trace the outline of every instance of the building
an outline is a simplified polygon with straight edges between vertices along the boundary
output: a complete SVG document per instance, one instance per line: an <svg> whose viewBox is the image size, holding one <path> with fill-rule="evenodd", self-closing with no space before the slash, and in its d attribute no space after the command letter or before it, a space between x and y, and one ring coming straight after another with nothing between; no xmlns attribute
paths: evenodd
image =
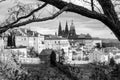
<svg viewBox="0 0 120 80"><path fill-rule="evenodd" d="M65 29L62 29L61 22L59 22L58 32L58 36L59 36L70 39L91 39L91 35L89 34L80 34L80 35L76 33L75 26L73 20L71 22L70 29L68 29L68 24L66 20L66 22Z"/></svg>
<svg viewBox="0 0 120 80"><path fill-rule="evenodd" d="M27 52L27 48L26 47L23 47L19 48L8 48L4 50L5 51L1 53L3 54L0 55L1 60L7 61L8 60L7 57L10 56L16 55L17 60L22 64L39 64L40 63L40 59L38 57L34 58L29 58ZM6 53L7 53L7 54L6 55Z"/></svg>
<svg viewBox="0 0 120 80"><path fill-rule="evenodd" d="M109 55L100 50L96 49L91 53L89 54L89 58L90 62L94 62L107 63L109 62Z"/></svg>
<svg viewBox="0 0 120 80"><path fill-rule="evenodd" d="M13 33L15 38L13 39L11 38L7 40L7 44L11 43L13 43L9 41L13 41L15 43L14 47L24 47L31 48L31 47L35 48L35 51L39 53L45 48L44 41L44 35L37 33L39 32L32 31L29 29L21 28L18 28L14 29L7 31L12 33L11 36Z"/></svg>
<svg viewBox="0 0 120 80"><path fill-rule="evenodd" d="M64 29L62 30L61 22L59 22L58 35L59 36L65 37L66 38L70 38L71 39L76 38L77 35L76 34L75 26L74 25L73 20L72 20L70 28L70 31L68 28L68 23L66 21L65 31Z"/></svg>
<svg viewBox="0 0 120 80"><path fill-rule="evenodd" d="M2 37L0 37L0 52L4 47L4 41Z"/></svg>
<svg viewBox="0 0 120 80"><path fill-rule="evenodd" d="M65 38L55 37L53 38L46 38L45 41L45 45L46 49L50 49L59 50L64 49L65 52L68 52L68 48L70 47L69 40Z"/></svg>
<svg viewBox="0 0 120 80"><path fill-rule="evenodd" d="M10 48L4 49L10 51L12 53L14 53L18 55L20 59L21 58L27 58L28 56L27 52L27 48L26 47L23 47L19 48Z"/></svg>

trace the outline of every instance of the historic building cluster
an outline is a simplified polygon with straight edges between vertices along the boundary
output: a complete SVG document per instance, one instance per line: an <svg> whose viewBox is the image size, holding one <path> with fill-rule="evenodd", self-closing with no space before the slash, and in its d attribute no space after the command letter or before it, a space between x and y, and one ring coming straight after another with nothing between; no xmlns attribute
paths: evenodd
<svg viewBox="0 0 120 80"><path fill-rule="evenodd" d="M61 22L59 22L58 32L58 36L61 36L68 39L83 39L81 38L87 39L91 39L92 38L90 34L80 34L80 35L76 33L76 31L75 26L73 21L72 19L70 27L68 27L68 22L66 21L65 29L62 29Z"/></svg>
<svg viewBox="0 0 120 80"><path fill-rule="evenodd" d="M70 27L70 31L68 28L68 23L66 21L65 31L63 28L62 30L61 22L59 22L58 37L59 36L61 36L67 38L76 38L77 35L76 34L75 26L74 25L73 20Z"/></svg>
<svg viewBox="0 0 120 80"><path fill-rule="evenodd" d="M101 49L102 45L102 40L99 38L95 38L93 37L89 34L77 34L75 28L74 22L72 20L70 27L68 27L68 22L66 22L65 29L62 29L61 22L59 22L58 31L58 35L44 35L39 33L35 31L31 31L30 29L21 28L17 28L9 30L0 37L0 48L1 46L0 50L5 49L7 49L12 50L16 52L19 52L23 55L20 55L21 61L24 62L26 60L28 60L27 62L31 63L32 60L32 63L39 62L39 59L34 59L30 58L28 59L29 55L27 53L28 49L32 47L38 54L41 54L43 50L47 49L47 50L51 49L57 51L59 51L64 50L65 54L64 58L65 58L66 61L71 63L72 64L85 64L91 62L108 62L109 60L109 56L115 57L118 63L120 62L120 60L117 59L116 56L120 50L116 48L113 49L115 50L110 49L108 49L113 51L111 51L106 52L106 49ZM111 53L115 52L114 51L118 51L115 55ZM108 53L111 52L110 54ZM118 54L117 56L119 56Z"/></svg>

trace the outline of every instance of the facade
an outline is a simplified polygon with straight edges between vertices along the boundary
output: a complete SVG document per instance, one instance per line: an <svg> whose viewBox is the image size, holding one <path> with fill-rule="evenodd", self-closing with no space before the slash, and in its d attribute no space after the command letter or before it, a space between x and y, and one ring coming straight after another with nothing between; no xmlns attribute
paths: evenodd
<svg viewBox="0 0 120 80"><path fill-rule="evenodd" d="M39 35L37 41L38 41L37 44L38 53L41 53L44 48L45 50L46 45L45 47L45 37L43 35Z"/></svg>
<svg viewBox="0 0 120 80"><path fill-rule="evenodd" d="M59 50L63 49L65 53L65 56L69 56L69 49L70 47L69 40L65 38L55 37L53 38L46 38L45 41L45 48L47 49L51 49L61 51Z"/></svg>
<svg viewBox="0 0 120 80"><path fill-rule="evenodd" d="M13 32L15 36L15 47L25 47L29 48L33 47L34 48L36 52L40 53L45 47L44 42L44 35L38 33L30 30L28 29L20 28L16 28L18 29L14 29L10 31Z"/></svg>
<svg viewBox="0 0 120 80"><path fill-rule="evenodd" d="M19 46L17 47L22 46L28 46L29 45L28 41L28 37L26 36L16 36L15 39L16 46Z"/></svg>
<svg viewBox="0 0 120 80"><path fill-rule="evenodd" d="M28 54L27 56L27 48L23 47L25 48L12 48L4 49L10 51L12 53L16 53L19 57L20 58L27 58Z"/></svg>
<svg viewBox="0 0 120 80"><path fill-rule="evenodd" d="M5 49L5 52L9 52L9 55L8 55L4 53L3 55L3 52L0 56L1 59L3 60L7 60L7 56L11 55L13 53L18 55L18 61L22 64L39 64L40 63L40 59L38 57L34 58L29 58L27 52L27 48L7 48L9 49Z"/></svg>
<svg viewBox="0 0 120 80"><path fill-rule="evenodd" d="M68 48L70 47L69 40L65 38L61 38L57 37L55 38L49 38L45 39L45 45L46 49L50 49L59 50L64 49L65 52L68 52Z"/></svg>
<svg viewBox="0 0 120 80"><path fill-rule="evenodd" d="M0 37L0 52L4 47L4 41L2 37Z"/></svg>
<svg viewBox="0 0 120 80"><path fill-rule="evenodd" d="M110 52L108 52L109 54L109 58L111 58L109 59L114 58L115 61L118 65L120 62L120 50L119 49L115 47L111 47L111 48ZM109 48L110 48L110 47L109 46Z"/></svg>
<svg viewBox="0 0 120 80"><path fill-rule="evenodd" d="M90 62L101 62L101 63L105 62L105 63L109 62L109 56L110 55L106 54L100 50L95 49L92 53L89 54L89 58Z"/></svg>

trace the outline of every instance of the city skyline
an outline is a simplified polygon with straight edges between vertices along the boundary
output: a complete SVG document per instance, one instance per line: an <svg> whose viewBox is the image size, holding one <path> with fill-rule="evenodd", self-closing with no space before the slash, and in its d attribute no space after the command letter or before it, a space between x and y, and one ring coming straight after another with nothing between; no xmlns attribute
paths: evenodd
<svg viewBox="0 0 120 80"><path fill-rule="evenodd" d="M68 23L68 28L70 29L71 22L73 19L75 27L76 31L76 32L78 35L82 33L85 34L89 33L92 37L108 38L111 38L116 39L116 38L110 29L102 23L96 20L87 18L87 17L80 16L76 14L72 13L63 13L63 14L56 18L55 19L43 22L30 24L25 26L25 28L27 28L38 32L42 34L55 34L55 32L58 32L59 22L61 22L62 29L64 29L66 24L66 20ZM68 14L70 15L67 15ZM66 15L68 16L65 16ZM80 18L82 19L79 19Z"/></svg>

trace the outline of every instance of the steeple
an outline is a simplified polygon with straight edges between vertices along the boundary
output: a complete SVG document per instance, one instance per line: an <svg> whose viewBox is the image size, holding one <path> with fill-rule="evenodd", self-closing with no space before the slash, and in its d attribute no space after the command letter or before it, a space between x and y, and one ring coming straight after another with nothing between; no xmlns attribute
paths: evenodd
<svg viewBox="0 0 120 80"><path fill-rule="evenodd" d="M69 36L75 36L76 34L75 27L73 21L74 20L72 20L70 28Z"/></svg>
<svg viewBox="0 0 120 80"><path fill-rule="evenodd" d="M61 22L59 22L58 34L58 36L62 36L62 31Z"/></svg>
<svg viewBox="0 0 120 80"><path fill-rule="evenodd" d="M67 36L69 32L68 31L68 24L66 20L65 32L66 36Z"/></svg>
<svg viewBox="0 0 120 80"><path fill-rule="evenodd" d="M75 30L75 27L73 23L73 20L72 20L70 28L70 30Z"/></svg>

